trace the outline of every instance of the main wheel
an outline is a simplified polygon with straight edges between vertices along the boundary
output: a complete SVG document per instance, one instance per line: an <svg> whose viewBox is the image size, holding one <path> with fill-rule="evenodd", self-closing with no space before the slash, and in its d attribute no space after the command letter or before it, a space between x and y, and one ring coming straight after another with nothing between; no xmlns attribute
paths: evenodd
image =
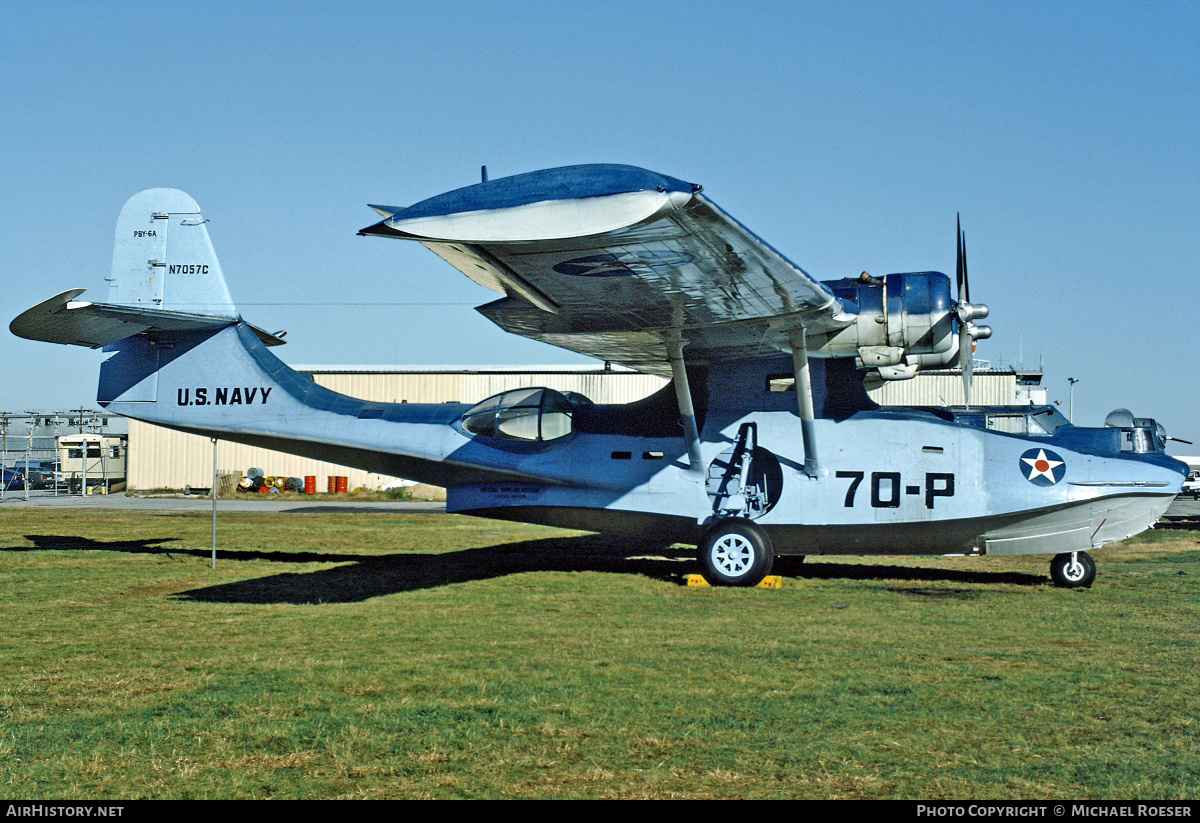
<svg viewBox="0 0 1200 823"><path fill-rule="evenodd" d="M749 520L742 518L728 518L719 522L706 532L698 547L698 555L704 577L713 585L738 586L749 587L757 585L770 571L774 560L772 544L764 530Z"/></svg>
<svg viewBox="0 0 1200 823"><path fill-rule="evenodd" d="M1056 555L1051 562L1051 578L1057 586L1067 588L1089 587L1093 583L1096 573L1096 565L1088 553L1082 551L1074 553L1064 553Z"/></svg>

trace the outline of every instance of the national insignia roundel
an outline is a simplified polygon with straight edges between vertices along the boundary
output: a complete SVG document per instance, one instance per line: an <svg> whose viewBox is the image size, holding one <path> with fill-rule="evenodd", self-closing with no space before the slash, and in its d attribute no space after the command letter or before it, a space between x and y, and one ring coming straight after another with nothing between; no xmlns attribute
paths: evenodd
<svg viewBox="0 0 1200 823"><path fill-rule="evenodd" d="M642 251L637 254L626 252L616 254L606 253L572 259L553 266L553 270L561 274L590 277L608 277L633 275L650 271L656 272L678 268L691 262L694 257L682 252L652 251Z"/></svg>
<svg viewBox="0 0 1200 823"><path fill-rule="evenodd" d="M1041 448L1030 449L1023 453L1019 461L1020 468L1025 478L1036 485L1043 486L1049 486L1057 484L1064 476L1066 469L1065 461L1055 452Z"/></svg>

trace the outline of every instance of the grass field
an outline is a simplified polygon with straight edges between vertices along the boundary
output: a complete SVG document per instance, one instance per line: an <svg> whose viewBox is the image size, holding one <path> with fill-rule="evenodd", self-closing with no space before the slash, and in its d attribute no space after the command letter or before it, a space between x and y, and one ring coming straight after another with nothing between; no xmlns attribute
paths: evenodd
<svg viewBox="0 0 1200 823"><path fill-rule="evenodd" d="M1193 798L1200 794L1200 697L1200 544L1194 531L1160 531L1095 552L1100 572L1093 589L1068 591L1048 585L1048 558L844 558L780 564L782 590L686 588L681 579L695 569L689 548L666 549L548 529L436 514L401 513L223 514L217 570L209 568L209 516L10 508L0 512L0 672L0 777L5 795L32 799L501 797L1110 798Z"/></svg>

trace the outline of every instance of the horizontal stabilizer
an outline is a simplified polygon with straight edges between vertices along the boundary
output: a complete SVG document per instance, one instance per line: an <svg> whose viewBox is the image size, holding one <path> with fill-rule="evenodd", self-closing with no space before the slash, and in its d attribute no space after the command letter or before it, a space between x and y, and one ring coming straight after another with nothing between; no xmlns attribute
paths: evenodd
<svg viewBox="0 0 1200 823"><path fill-rule="evenodd" d="M75 300L86 289L70 289L29 309L10 322L10 331L17 336L33 340L98 348L141 333L153 331L178 331L222 328L237 323L237 318L195 314ZM251 325L258 338L267 346L282 345L285 341Z"/></svg>

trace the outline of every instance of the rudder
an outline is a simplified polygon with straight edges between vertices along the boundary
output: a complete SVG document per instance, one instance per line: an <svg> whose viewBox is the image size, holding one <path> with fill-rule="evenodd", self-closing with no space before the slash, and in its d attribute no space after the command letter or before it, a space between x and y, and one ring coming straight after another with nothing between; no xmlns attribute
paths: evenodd
<svg viewBox="0 0 1200 823"><path fill-rule="evenodd" d="M108 304L236 319L237 314L212 245L198 204L183 191L166 188L144 190L130 198L121 210L116 227L111 278L109 282Z"/></svg>

